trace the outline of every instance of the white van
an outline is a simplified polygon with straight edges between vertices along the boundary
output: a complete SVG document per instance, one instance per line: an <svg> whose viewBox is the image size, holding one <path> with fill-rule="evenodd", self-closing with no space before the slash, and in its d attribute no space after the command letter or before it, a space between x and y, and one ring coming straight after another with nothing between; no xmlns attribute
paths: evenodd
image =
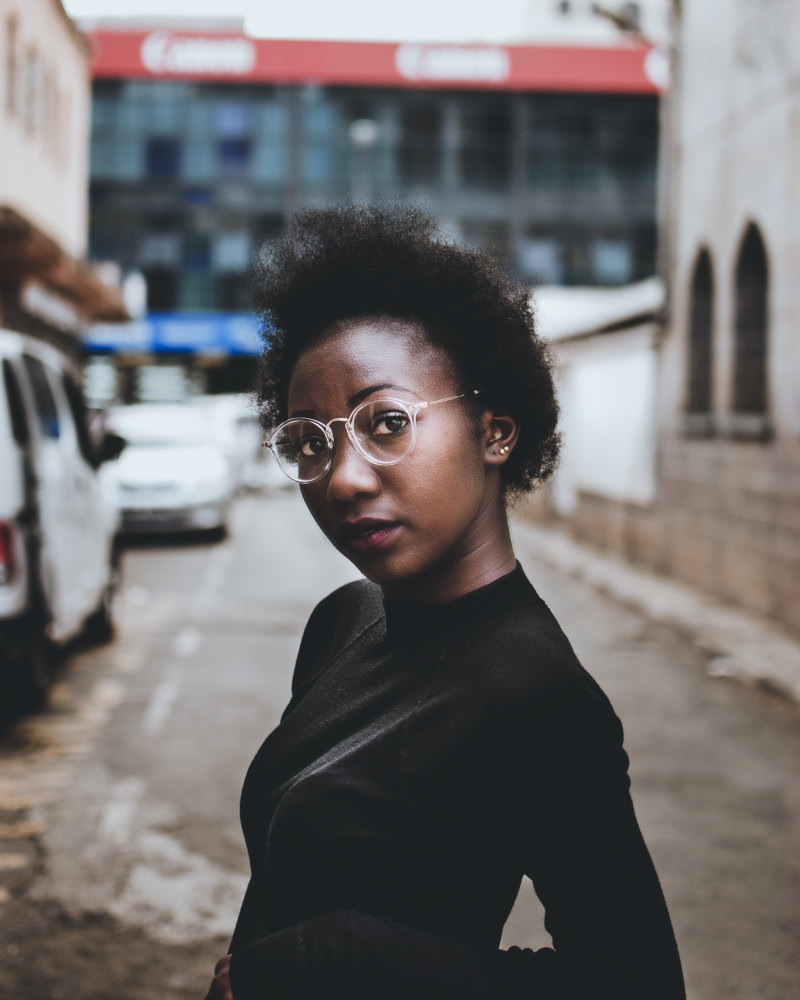
<svg viewBox="0 0 800 1000"><path fill-rule="evenodd" d="M0 329L0 630L0 698L5 705L11 701L30 706L42 700L49 680L50 655L54 644L62 644L88 627L98 640L109 640L113 632L112 601L117 578L117 547L115 543L118 515L105 495L96 469L102 456L91 446L77 370L63 353L30 337Z"/></svg>

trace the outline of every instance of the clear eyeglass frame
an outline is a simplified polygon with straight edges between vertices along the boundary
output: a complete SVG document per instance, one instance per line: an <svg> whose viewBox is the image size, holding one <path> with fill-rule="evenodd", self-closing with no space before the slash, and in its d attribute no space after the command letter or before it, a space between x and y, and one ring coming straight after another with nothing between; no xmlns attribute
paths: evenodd
<svg viewBox="0 0 800 1000"><path fill-rule="evenodd" d="M392 466L403 460L414 450L417 434L417 414L434 405L480 394L480 389L468 391L434 400L412 403L393 397L381 397L364 401L355 407L348 417L333 418L326 423L309 417L295 417L282 422L261 445L271 451L280 469L289 479L302 485L307 485L320 480L328 474L332 464L335 446L332 424L344 423L348 439L358 454L367 462L376 466ZM356 421L361 414L381 405L390 406L408 416L411 433L405 441L403 450L385 459L380 459L366 450L356 430ZM282 459L279 443L294 427L299 429L300 425L310 425L320 431L327 444L327 450L315 457L325 460L320 462L312 475L302 476L290 471Z"/></svg>

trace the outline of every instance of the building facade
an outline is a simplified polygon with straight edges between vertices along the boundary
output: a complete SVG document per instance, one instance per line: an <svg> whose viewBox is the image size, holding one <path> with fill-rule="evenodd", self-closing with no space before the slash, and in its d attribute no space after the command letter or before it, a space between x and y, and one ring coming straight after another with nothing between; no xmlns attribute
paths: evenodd
<svg viewBox="0 0 800 1000"><path fill-rule="evenodd" d="M4 154L0 159L0 324L47 337L76 351L80 346L78 335L92 319L125 317L121 301L85 264L88 228L88 175L90 100L89 56L87 45L57 0L0 0L0 146Z"/></svg>
<svg viewBox="0 0 800 1000"><path fill-rule="evenodd" d="M651 496L622 498L588 480L585 468L572 469L565 513L580 536L684 579L724 599L779 619L794 631L800 630L800 355L797 333L800 305L797 266L800 261L800 98L795 83L800 65L800 8L790 0L732 6L724 0L686 0L676 7L676 76L670 104L671 141L667 153L672 196L667 228L669 311L665 328L646 332L659 367L647 408L652 450L643 454L654 469ZM592 458L602 464L620 433L617 425L608 428L608 445ZM564 342L560 350L567 379L574 369L575 356ZM606 335L596 334L588 339L596 346L611 343Z"/></svg>
<svg viewBox="0 0 800 1000"><path fill-rule="evenodd" d="M356 201L416 202L427 206L452 235L503 254L525 280L570 285L620 285L652 274L655 265L658 98L648 47L636 40L601 46L523 46L271 41L213 28L133 24L123 29L95 25L90 34L94 74L91 177L91 251L95 257L112 258L146 276L149 313L157 325L180 316L189 346L203 321L205 333L222 350L223 334L209 335L213 315L243 315L248 308L247 268L258 245L278 232L288 214L301 206ZM147 338L161 337L153 325Z"/></svg>

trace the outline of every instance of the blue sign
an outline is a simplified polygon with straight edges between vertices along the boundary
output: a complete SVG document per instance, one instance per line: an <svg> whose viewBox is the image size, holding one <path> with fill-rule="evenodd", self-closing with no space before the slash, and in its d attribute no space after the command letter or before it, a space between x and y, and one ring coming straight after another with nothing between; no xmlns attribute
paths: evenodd
<svg viewBox="0 0 800 1000"><path fill-rule="evenodd" d="M261 351L259 320L249 314L189 313L148 314L141 320L121 324L107 323L92 325L83 337L87 351L99 353L186 353L206 355L256 355Z"/></svg>

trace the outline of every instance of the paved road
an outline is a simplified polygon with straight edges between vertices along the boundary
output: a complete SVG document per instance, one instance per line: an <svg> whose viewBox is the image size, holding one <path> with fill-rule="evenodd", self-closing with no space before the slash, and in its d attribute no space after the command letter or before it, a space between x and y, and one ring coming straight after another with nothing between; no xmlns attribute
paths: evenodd
<svg viewBox="0 0 800 1000"><path fill-rule="evenodd" d="M77 651L65 662L48 711L12 726L0 735L0 998L25 1000L200 1000L216 957L225 949L245 881L246 859L238 828L237 803L244 768L285 703L299 632L311 606L333 587L355 576L349 565L323 545L292 490L239 501L231 540L214 546L196 542L133 548L126 554L122 630L117 642L103 649ZM582 659L609 692L625 724L637 811L661 875L683 955L691 1000L794 1000L800 996L800 875L798 857L800 838L800 715L784 703L707 675L702 655L664 627L653 625L586 586L560 576L537 561L524 529L518 535L519 554L531 578L562 622ZM547 941L533 893L524 890L506 931L506 943L541 944Z"/></svg>

